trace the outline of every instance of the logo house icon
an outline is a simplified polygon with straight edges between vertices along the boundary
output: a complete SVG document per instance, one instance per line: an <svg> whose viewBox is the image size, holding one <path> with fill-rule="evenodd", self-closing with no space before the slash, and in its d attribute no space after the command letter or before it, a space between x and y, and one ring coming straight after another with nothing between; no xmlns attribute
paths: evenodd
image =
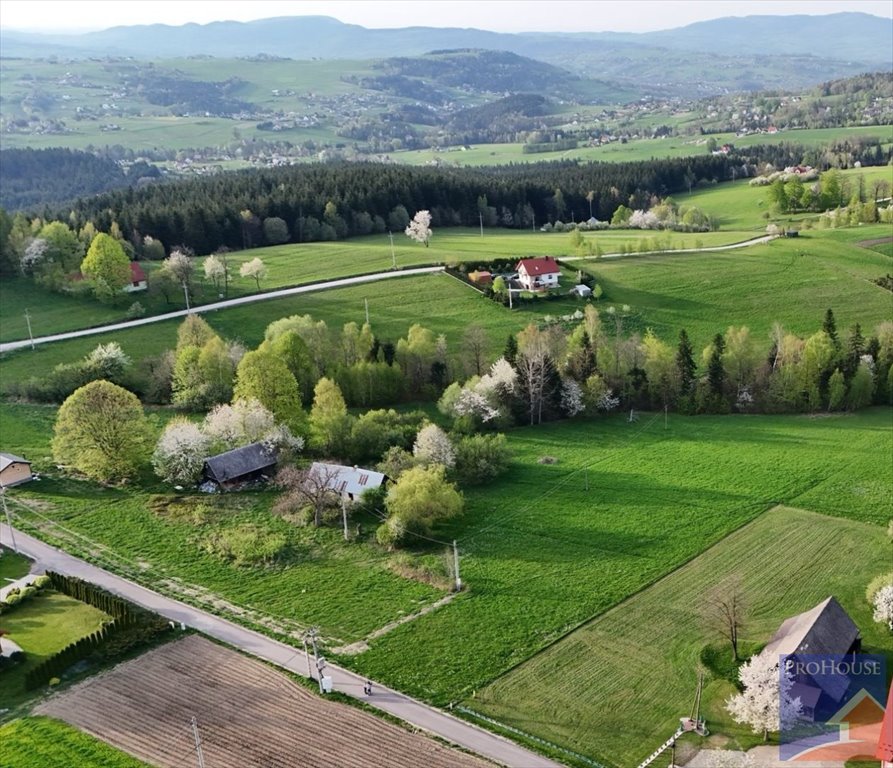
<svg viewBox="0 0 893 768"><path fill-rule="evenodd" d="M837 761L844 762L857 759L870 760L874 758L882 733L883 721L885 713L884 708L869 691L862 689L851 698L830 718L825 722L830 726L837 726L836 733L826 734L821 745L808 746L808 740L792 759L794 761Z"/></svg>

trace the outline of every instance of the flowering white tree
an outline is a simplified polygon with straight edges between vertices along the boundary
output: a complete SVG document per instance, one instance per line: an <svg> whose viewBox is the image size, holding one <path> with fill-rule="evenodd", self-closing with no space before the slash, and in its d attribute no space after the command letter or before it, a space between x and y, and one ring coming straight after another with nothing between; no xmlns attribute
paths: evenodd
<svg viewBox="0 0 893 768"><path fill-rule="evenodd" d="M743 692L729 698L726 703L726 708L736 722L750 726L754 733L762 733L764 740L768 739L769 732L778 730L781 724L792 723L803 713L800 699L791 697L793 679L788 669L779 669L779 660L770 654L762 653L752 657L739 668L739 679L744 688Z"/></svg>
<svg viewBox="0 0 893 768"><path fill-rule="evenodd" d="M893 633L893 583L882 587L876 592L872 601L872 605L874 610L873 617L874 621L885 624Z"/></svg>
<svg viewBox="0 0 893 768"><path fill-rule="evenodd" d="M200 477L204 460L208 455L210 441L203 433L199 426L185 419L173 419L167 426L158 441L152 459L154 470L159 477L166 482L185 485L195 483Z"/></svg>
<svg viewBox="0 0 893 768"><path fill-rule="evenodd" d="M501 357L492 364L488 373L481 378L480 385L480 389L485 392L494 391L500 391L501 394L511 394L515 392L518 378L517 372L511 364Z"/></svg>
<svg viewBox="0 0 893 768"><path fill-rule="evenodd" d="M413 454L422 464L439 464L449 468L455 466L455 450L447 434L439 426L432 424L427 424L419 430L413 448Z"/></svg>
<svg viewBox="0 0 893 768"><path fill-rule="evenodd" d="M628 224L630 228L649 229L658 229L660 226L660 221L657 215L651 211L635 210L631 215Z"/></svg>
<svg viewBox="0 0 893 768"><path fill-rule="evenodd" d="M45 258L48 248L48 244L46 240L42 238L34 238L27 246L21 258L20 264L23 274L30 274Z"/></svg>
<svg viewBox="0 0 893 768"><path fill-rule="evenodd" d="M218 292L221 290L221 286L225 286L227 275L227 267L221 258L216 255L210 255L204 260L203 265L204 272L206 279L210 280Z"/></svg>
<svg viewBox="0 0 893 768"><path fill-rule="evenodd" d="M472 388L466 387L461 389L460 393L453 403L452 412L456 416L472 416L480 418L482 422L488 422L500 415L499 409L491 405L487 397L479 388L479 383L478 387Z"/></svg>
<svg viewBox="0 0 893 768"><path fill-rule="evenodd" d="M126 367L130 365L131 360L123 351L118 342L111 342L105 345L100 344L86 356L87 362L101 372L104 378L108 379L121 374Z"/></svg>
<svg viewBox="0 0 893 768"><path fill-rule="evenodd" d="M561 407L569 417L573 417L585 410L585 406L582 387L573 379L568 378L562 381L561 390Z"/></svg>
<svg viewBox="0 0 893 768"><path fill-rule="evenodd" d="M263 262L258 256L250 261L244 262L240 267L240 276L245 277L249 277L255 279L258 291L260 288L259 284L261 279L266 278L267 274L266 268Z"/></svg>
<svg viewBox="0 0 893 768"><path fill-rule="evenodd" d="M417 242L422 243L428 248L430 238L433 233L430 227L431 221L431 215L429 211L425 210L420 210L415 215L404 231L406 235Z"/></svg>
<svg viewBox="0 0 893 768"><path fill-rule="evenodd" d="M194 272L194 266L187 254L178 249L174 249L171 253L169 257L162 262L162 270L169 273L176 281L184 285L188 285Z"/></svg>
<svg viewBox="0 0 893 768"><path fill-rule="evenodd" d="M228 450L259 441L276 427L275 420L271 412L255 399L238 399L234 404L220 404L210 411L205 418L202 428L205 434L222 450Z"/></svg>

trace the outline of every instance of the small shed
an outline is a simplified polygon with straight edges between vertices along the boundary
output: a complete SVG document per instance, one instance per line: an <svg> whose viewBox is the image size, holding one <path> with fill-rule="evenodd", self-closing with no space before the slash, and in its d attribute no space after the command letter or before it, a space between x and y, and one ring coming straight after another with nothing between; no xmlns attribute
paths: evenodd
<svg viewBox="0 0 893 768"><path fill-rule="evenodd" d="M378 488L385 482L386 476L382 473L354 466L352 467L318 462L314 462L310 469L311 473L327 479L328 486L335 492L351 501L357 501L366 490Z"/></svg>
<svg viewBox="0 0 893 768"><path fill-rule="evenodd" d="M592 294L592 290L588 285L580 284L576 285L571 289L570 294L574 295L580 298L590 298Z"/></svg>
<svg viewBox="0 0 893 768"><path fill-rule="evenodd" d="M260 443L253 443L246 446L228 451L206 459L203 468L203 477L205 481L210 481L225 489L272 475L277 463L277 455L275 450Z"/></svg>
<svg viewBox="0 0 893 768"><path fill-rule="evenodd" d="M130 262L131 282L122 289L125 292L137 292L147 290L148 284L147 275L140 265L136 262Z"/></svg>
<svg viewBox="0 0 893 768"><path fill-rule="evenodd" d="M33 479L33 474L31 468L31 462L21 457L8 453L0 453L0 487L9 487L21 484L29 481Z"/></svg>

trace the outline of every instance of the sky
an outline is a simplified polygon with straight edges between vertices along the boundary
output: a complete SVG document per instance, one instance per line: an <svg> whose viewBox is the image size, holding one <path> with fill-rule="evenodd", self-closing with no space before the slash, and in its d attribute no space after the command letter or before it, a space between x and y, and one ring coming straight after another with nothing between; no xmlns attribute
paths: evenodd
<svg viewBox="0 0 893 768"><path fill-rule="evenodd" d="M600 31L641 32L673 28L703 20L728 16L805 14L820 15L853 10L893 19L893 3L888 0L686 0L426 0L0 0L0 27L50 33L74 33L122 25L162 23L172 25L228 20L243 21L282 16L323 15L371 28L416 26L469 27L504 32L539 31L567 32L578 31Z"/></svg>

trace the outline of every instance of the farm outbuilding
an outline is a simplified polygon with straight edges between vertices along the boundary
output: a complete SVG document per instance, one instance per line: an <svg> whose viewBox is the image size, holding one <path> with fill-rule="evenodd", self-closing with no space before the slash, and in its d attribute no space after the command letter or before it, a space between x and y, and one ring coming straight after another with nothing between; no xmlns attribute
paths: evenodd
<svg viewBox="0 0 893 768"><path fill-rule="evenodd" d="M21 457L8 453L0 453L0 487L9 487L21 484L29 481L33 479L33 474L31 468L31 462Z"/></svg>
<svg viewBox="0 0 893 768"><path fill-rule="evenodd" d="M260 443L254 443L206 459L203 468L203 479L214 483L221 488L231 488L237 485L262 479L271 476L275 470L277 462L276 451Z"/></svg>
<svg viewBox="0 0 893 768"><path fill-rule="evenodd" d="M766 647L764 652L775 657L785 656L788 661L795 661L799 658L818 656L840 660L849 654L858 652L861 647L861 635L858 628L837 600L831 596L809 610L785 620ZM841 701L849 686L849 681L845 676L828 674L813 676L805 672L795 672L792 696L800 697L805 716L813 717L823 698L835 704Z"/></svg>
<svg viewBox="0 0 893 768"><path fill-rule="evenodd" d="M351 501L358 501L361 495L368 490L378 488L385 482L386 476L382 473L362 468L316 462L311 467L311 473L326 479L327 484L331 490Z"/></svg>

